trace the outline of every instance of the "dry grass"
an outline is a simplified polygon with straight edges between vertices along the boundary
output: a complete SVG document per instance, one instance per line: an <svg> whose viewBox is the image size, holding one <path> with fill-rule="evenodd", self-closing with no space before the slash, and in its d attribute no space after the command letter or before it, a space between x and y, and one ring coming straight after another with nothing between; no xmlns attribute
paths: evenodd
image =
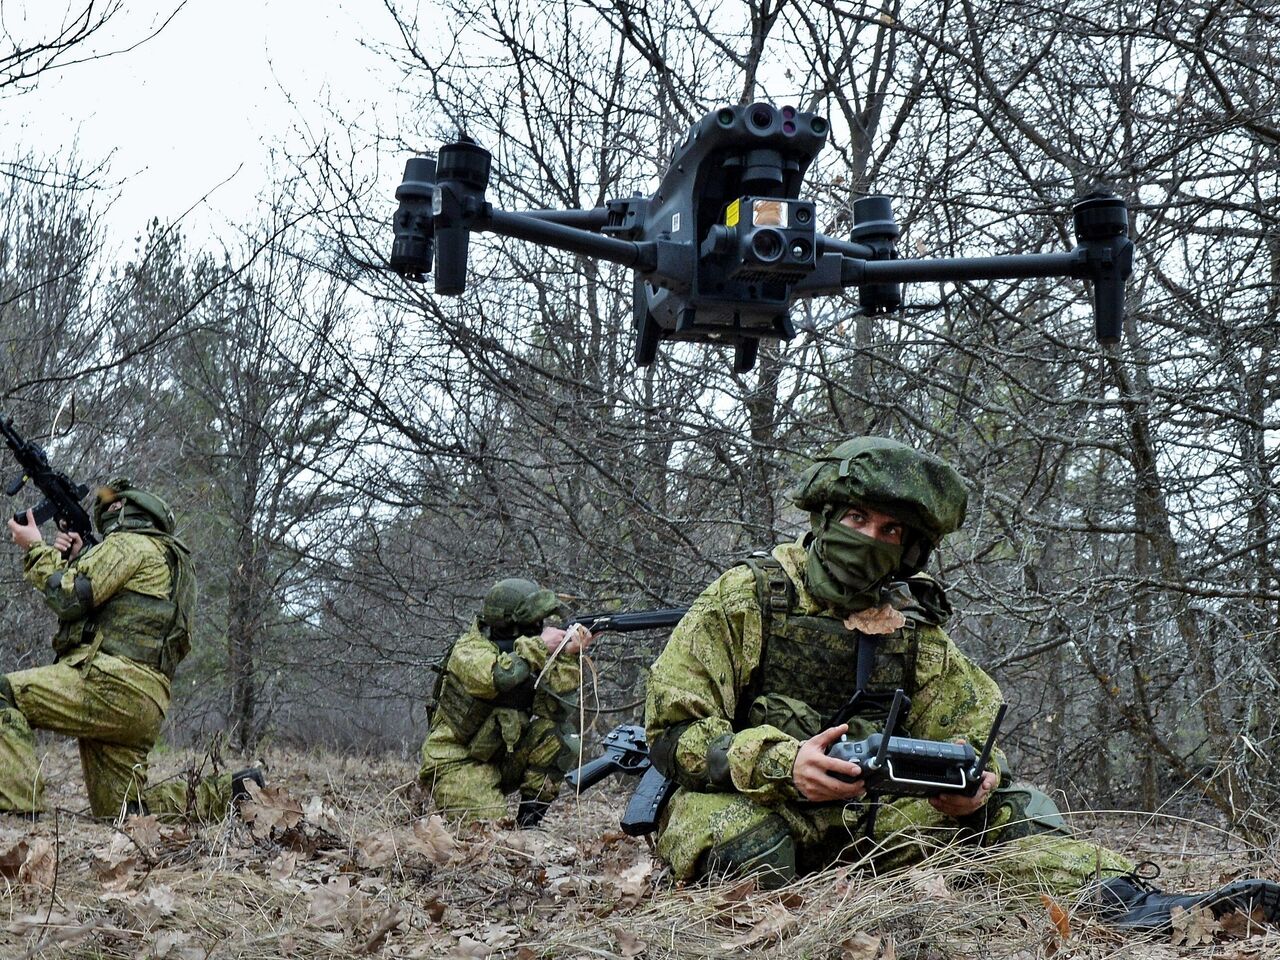
<svg viewBox="0 0 1280 960"><path fill-rule="evenodd" d="M9 879L0 926L0 956L166 959L372 957L721 957L744 954L848 960L1176 957L1266 958L1280 956L1280 937L1273 934L1191 948L1129 940L1073 914L1054 920L1034 890L1011 891L969 882L975 867L998 867L999 854L945 849L913 869L877 878L855 865L832 868L775 893L760 892L749 883L673 887L656 868L645 844L616 831L622 788L609 785L580 800L557 803L543 830L446 830L422 816L408 781L412 768L401 760L370 761L339 755L269 755L272 782L283 787L307 816L292 827L286 801L266 799L268 820L279 813L276 830L235 822L205 827L162 827L133 821L121 830L68 812L82 806L74 753L61 746L51 754L48 774L60 812L31 827L0 816L0 870L14 849L31 861L20 879ZM1228 835L1188 821L1115 814L1081 823L1112 843L1162 861L1170 888L1202 888L1245 873L1280 877L1273 851L1249 850ZM182 758L172 757L160 766L176 770Z"/></svg>

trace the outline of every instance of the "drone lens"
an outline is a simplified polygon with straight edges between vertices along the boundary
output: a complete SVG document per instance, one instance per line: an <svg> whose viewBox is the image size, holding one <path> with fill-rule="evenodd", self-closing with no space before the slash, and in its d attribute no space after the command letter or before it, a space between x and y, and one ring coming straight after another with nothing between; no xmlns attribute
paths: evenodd
<svg viewBox="0 0 1280 960"><path fill-rule="evenodd" d="M792 243L790 252L793 259L799 261L806 261L811 258L812 248L808 241L802 239L797 240Z"/></svg>
<svg viewBox="0 0 1280 960"><path fill-rule="evenodd" d="M785 120L792 120L796 115L796 111L794 107L788 105L783 107L781 112Z"/></svg>
<svg viewBox="0 0 1280 960"><path fill-rule="evenodd" d="M824 134L828 130L828 125L826 120L820 117L814 117L810 122L810 126L813 133L820 135Z"/></svg>
<svg viewBox="0 0 1280 960"><path fill-rule="evenodd" d="M796 126L794 122L789 120L783 122L783 130L785 135L793 135L796 131Z"/></svg>
<svg viewBox="0 0 1280 960"><path fill-rule="evenodd" d="M774 117L773 111L767 107L756 107L751 114L751 122L757 127L762 128L767 128L772 125Z"/></svg>
<svg viewBox="0 0 1280 960"><path fill-rule="evenodd" d="M717 121L721 126L728 127L733 124L735 117L734 111L730 108L726 107L719 110L717 114Z"/></svg>
<svg viewBox="0 0 1280 960"><path fill-rule="evenodd" d="M784 246L781 236L775 230L758 230L751 239L751 251L760 263L774 263L782 257Z"/></svg>
<svg viewBox="0 0 1280 960"><path fill-rule="evenodd" d="M798 223L805 224L809 223L811 219L811 211L805 207L799 207L795 213L795 218Z"/></svg>

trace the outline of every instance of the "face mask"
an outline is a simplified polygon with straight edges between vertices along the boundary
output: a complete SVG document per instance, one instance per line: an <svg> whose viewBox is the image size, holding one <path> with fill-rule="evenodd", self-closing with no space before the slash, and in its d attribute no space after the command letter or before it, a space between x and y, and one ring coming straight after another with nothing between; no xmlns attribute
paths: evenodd
<svg viewBox="0 0 1280 960"><path fill-rule="evenodd" d="M104 508L97 512L96 522L100 536L104 537L111 533L118 526L121 516L121 511L111 511Z"/></svg>
<svg viewBox="0 0 1280 960"><path fill-rule="evenodd" d="M840 610L850 612L869 608L879 603L880 587L900 565L903 549L902 545L888 543L869 537L835 521L828 521L813 537L808 546L806 577L808 589L818 599Z"/></svg>

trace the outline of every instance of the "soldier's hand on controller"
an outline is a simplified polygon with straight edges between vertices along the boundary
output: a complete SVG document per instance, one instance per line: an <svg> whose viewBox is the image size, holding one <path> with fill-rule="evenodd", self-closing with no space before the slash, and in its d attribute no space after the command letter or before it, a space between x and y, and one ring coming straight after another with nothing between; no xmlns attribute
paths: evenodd
<svg viewBox="0 0 1280 960"><path fill-rule="evenodd" d="M793 782L799 792L807 799L814 802L857 799L865 794L866 786L860 778L862 770L858 764L828 756L827 751L848 729L847 723L828 729L803 742L797 754L792 773ZM835 774L855 778L853 783L836 778Z"/></svg>
<svg viewBox="0 0 1280 960"><path fill-rule="evenodd" d="M33 510L27 510L25 524L19 523L12 518L8 519L8 525L13 541L25 550L29 551L35 545L43 543L43 536L34 519Z"/></svg>
<svg viewBox="0 0 1280 960"><path fill-rule="evenodd" d="M955 793L947 793L929 798L929 803L937 810L947 816L957 818L974 813L983 805L997 783L997 775L989 770L984 772L981 785L973 798Z"/></svg>
<svg viewBox="0 0 1280 960"><path fill-rule="evenodd" d="M83 549L83 540L80 534L73 531L59 531L54 538L53 546L68 560L75 560Z"/></svg>

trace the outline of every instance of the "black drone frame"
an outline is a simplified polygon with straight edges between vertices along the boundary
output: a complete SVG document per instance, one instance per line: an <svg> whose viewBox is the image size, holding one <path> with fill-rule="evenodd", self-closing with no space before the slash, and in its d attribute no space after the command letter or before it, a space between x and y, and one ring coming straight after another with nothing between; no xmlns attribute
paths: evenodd
<svg viewBox="0 0 1280 960"><path fill-rule="evenodd" d="M885 314L901 307L901 284L1048 277L1092 280L1096 338L1103 345L1119 341L1123 318L1125 282L1132 272L1133 244L1128 238L1128 211L1123 199L1104 193L1089 194L1072 205L1076 248L1062 253L926 259L898 258L896 243L900 233L888 196L868 196L855 201L850 240L817 233L815 203L798 199L804 173L826 140L828 126L823 117L758 103L714 110L689 129L653 195L614 200L592 210L503 211L485 200L492 155L466 136L441 148L436 159L410 158L400 187L390 267L406 279L422 282L430 272L435 248L435 292L455 296L465 290L470 233L488 232L619 264L635 271L636 363L652 364L660 340L733 344L736 372L753 367L761 338L790 340L795 334L789 311L795 299L831 295L856 287L864 314Z"/></svg>

